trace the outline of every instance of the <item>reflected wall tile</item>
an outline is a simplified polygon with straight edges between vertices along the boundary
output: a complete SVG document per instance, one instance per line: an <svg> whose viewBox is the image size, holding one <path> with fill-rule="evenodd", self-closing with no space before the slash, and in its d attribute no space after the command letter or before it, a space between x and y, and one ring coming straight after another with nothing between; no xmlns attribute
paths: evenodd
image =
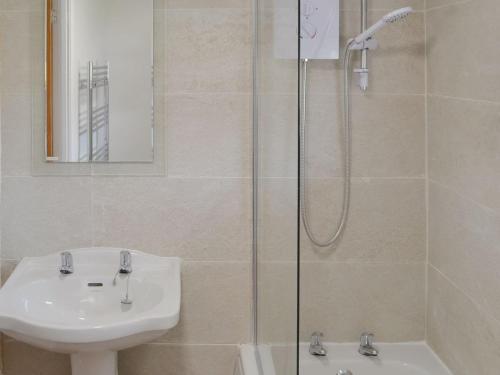
<svg viewBox="0 0 500 375"><path fill-rule="evenodd" d="M183 95L166 95L166 108L168 132L167 136L168 176L208 176L249 177L251 164L251 96L246 94L239 95L229 94L187 94Z"/></svg>
<svg viewBox="0 0 500 375"><path fill-rule="evenodd" d="M200 178L186 179L164 178L102 178L93 179L92 195L94 244L98 246L118 246L134 248L164 256L180 256L187 260L248 260L250 256L249 248L251 241L251 204L250 181L246 179L208 179Z"/></svg>
<svg viewBox="0 0 500 375"><path fill-rule="evenodd" d="M167 89L168 93L189 92L251 92L251 39L250 35L251 13L247 10L213 9L215 10L167 10L167 63Z"/></svg>
<svg viewBox="0 0 500 375"><path fill-rule="evenodd" d="M43 178L21 177L2 177L2 256L11 259L19 259L25 256L34 256L48 254L62 250L87 246L91 245L90 188L90 180L86 178Z"/></svg>
<svg viewBox="0 0 500 375"><path fill-rule="evenodd" d="M434 180L447 185L486 206L500 212L500 196L497 191L500 183L500 171L498 167L498 150L500 143L500 134L497 129L500 121L500 104L489 103L430 96L428 100L429 135L429 175Z"/></svg>
<svg viewBox="0 0 500 375"><path fill-rule="evenodd" d="M233 374L234 366L238 350L238 346L226 345L180 345L158 344L147 344L120 352L119 355L119 373L122 375L177 375L181 374L192 375L229 375Z"/></svg>
<svg viewBox="0 0 500 375"><path fill-rule="evenodd" d="M307 341L311 333L321 328L325 335L325 341L344 342L356 342L359 338L360 333L366 331L374 333L379 341L391 342L406 341L416 341L424 339L425 291L425 264L363 264L341 263L318 263L314 262L301 264L301 340Z"/></svg>
<svg viewBox="0 0 500 375"><path fill-rule="evenodd" d="M458 289L457 289L434 268L430 266L429 271L428 333L428 342L434 350L456 375L467 375L475 373L485 375L496 375L500 366L500 323L480 309Z"/></svg>
<svg viewBox="0 0 500 375"><path fill-rule="evenodd" d="M248 342L249 337L251 305L250 288L250 263L218 262L183 262L182 273L182 302L180 320L179 324L157 341L173 343L210 344L236 344Z"/></svg>

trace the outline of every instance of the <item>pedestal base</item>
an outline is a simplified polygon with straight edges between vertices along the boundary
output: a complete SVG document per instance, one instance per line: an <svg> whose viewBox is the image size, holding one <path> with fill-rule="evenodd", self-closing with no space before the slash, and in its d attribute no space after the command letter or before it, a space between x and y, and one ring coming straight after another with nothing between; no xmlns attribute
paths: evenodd
<svg viewBox="0 0 500 375"><path fill-rule="evenodd" d="M117 352L109 351L102 351L100 352L85 352L73 354L71 356L72 375L118 375L117 364Z"/></svg>

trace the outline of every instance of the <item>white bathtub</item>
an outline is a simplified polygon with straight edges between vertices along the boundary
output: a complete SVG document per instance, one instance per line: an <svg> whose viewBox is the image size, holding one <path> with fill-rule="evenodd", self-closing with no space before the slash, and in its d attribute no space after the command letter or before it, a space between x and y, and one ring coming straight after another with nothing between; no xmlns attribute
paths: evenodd
<svg viewBox="0 0 500 375"><path fill-rule="evenodd" d="M300 344L300 375L335 375L342 369L349 369L353 375L453 375L442 362L424 342L412 343L380 344L376 345L380 353L378 358L370 358L361 355L357 352L359 344L340 344L330 343L325 345L328 351L328 357L316 357L308 354L308 345ZM242 375L259 375L259 367L265 375L295 375L293 347L274 346L259 346L261 363L258 363L255 353L255 347L250 345L241 346L239 369Z"/></svg>

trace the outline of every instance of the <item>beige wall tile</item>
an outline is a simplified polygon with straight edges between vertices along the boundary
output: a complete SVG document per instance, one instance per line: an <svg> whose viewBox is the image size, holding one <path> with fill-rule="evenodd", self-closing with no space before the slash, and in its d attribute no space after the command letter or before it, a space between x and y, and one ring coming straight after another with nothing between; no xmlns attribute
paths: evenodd
<svg viewBox="0 0 500 375"><path fill-rule="evenodd" d="M249 10L237 10L215 9L213 10L168 10L167 15L167 35L166 39L167 47L167 89L168 93L189 92L251 92L251 39L250 35L251 14Z"/></svg>
<svg viewBox="0 0 500 375"><path fill-rule="evenodd" d="M259 96L258 101L259 115L258 113L259 129L259 138L258 142L259 152L259 175L263 177L288 177L297 178L298 169L297 165L298 161L298 151L297 147L298 135L298 112L297 95L279 94L266 94Z"/></svg>
<svg viewBox="0 0 500 375"><path fill-rule="evenodd" d="M19 259L25 256L33 256L47 254L62 250L91 245L90 182L88 178L60 178L2 177L2 254L4 258Z"/></svg>
<svg viewBox="0 0 500 375"><path fill-rule="evenodd" d="M14 270L16 268L19 261L17 260L7 259L3 258L0 260L1 278L1 284L3 285L8 279Z"/></svg>
<svg viewBox="0 0 500 375"><path fill-rule="evenodd" d="M31 130L32 113L31 111L32 101L30 95L2 95L1 115L2 121L1 131L2 147L2 176L18 176L31 174Z"/></svg>
<svg viewBox="0 0 500 375"><path fill-rule="evenodd" d="M500 296L498 292L498 285L500 285L500 275L498 271L500 260L499 244L500 240L500 216L460 196L454 192L432 182L430 186L429 221L429 242L430 264L445 275L477 304L484 310L500 321Z"/></svg>
<svg viewBox="0 0 500 375"><path fill-rule="evenodd" d="M249 342L251 304L250 263L214 262L184 262L182 269L182 301L180 321L178 325L159 340L163 342L201 344L236 344Z"/></svg>
<svg viewBox="0 0 500 375"><path fill-rule="evenodd" d="M0 73L1 93L15 93L30 94L32 90L32 71L34 67L33 43L36 37L41 43L41 37L34 34L37 26L43 24L37 22L35 14L30 12L0 12L0 50L1 62Z"/></svg>
<svg viewBox="0 0 500 375"><path fill-rule="evenodd" d="M425 260L425 187L424 180L388 179L355 179L352 185L351 207L345 232L336 249L322 249L314 247L302 230L301 260L373 262L416 262ZM342 180L314 180L310 185L309 195L310 205L310 223L317 238L326 239L336 227L341 213L343 186Z"/></svg>
<svg viewBox="0 0 500 375"><path fill-rule="evenodd" d="M429 175L434 180L450 186L482 204L500 212L500 197L498 193L498 188L500 181L500 171L498 167L498 146L500 142L500 134L497 129L500 121L500 104L496 104L431 96L428 100L429 140Z"/></svg>
<svg viewBox="0 0 500 375"><path fill-rule="evenodd" d="M168 176L208 176L251 177L251 156L251 96L247 94L236 95L232 94L187 94L183 95L166 95L167 132Z"/></svg>
<svg viewBox="0 0 500 375"><path fill-rule="evenodd" d="M352 175L358 177L424 177L425 146L424 108L425 100L424 96L388 95L354 95L351 102L352 150ZM308 173L310 177L342 177L344 165L343 151L344 147L344 139L342 107L343 97L318 94L309 95L306 125L308 141L307 145Z"/></svg>
<svg viewBox="0 0 500 375"><path fill-rule="evenodd" d="M378 341L415 341L424 339L425 292L425 279L424 264L373 264L327 263L302 263L301 268L301 338L305 341L309 340L310 334L320 329L325 335L325 341L344 342L356 342L363 331L374 332Z"/></svg>
<svg viewBox="0 0 500 375"><path fill-rule="evenodd" d="M410 6L415 10L423 10L424 6L424 0L372 0L368 2L369 9L378 10L392 10L403 7ZM360 1L356 0L340 0L340 5L342 9L351 10L360 10Z"/></svg>
<svg viewBox="0 0 500 375"><path fill-rule="evenodd" d="M4 367L3 371L3 375L71 375L70 357L67 355L59 354L43 350L9 339L4 339L3 346Z"/></svg>
<svg viewBox="0 0 500 375"><path fill-rule="evenodd" d="M430 10L434 8L442 7L456 4L470 2L476 0L426 0L425 8L426 10Z"/></svg>
<svg viewBox="0 0 500 375"><path fill-rule="evenodd" d="M200 345L186 345L150 344L141 346L124 351L119 353L119 371L120 375L226 375L232 375L234 368L238 350L237 346L227 345L212 345L208 346Z"/></svg>
<svg viewBox="0 0 500 375"><path fill-rule="evenodd" d="M0 0L0 11L43 11L44 1L42 0Z"/></svg>
<svg viewBox="0 0 500 375"><path fill-rule="evenodd" d="M265 178L260 181L258 191L259 196L258 217L258 257L263 261L284 261L295 262L297 259L297 234L298 183L297 179L285 178Z"/></svg>
<svg viewBox="0 0 500 375"><path fill-rule="evenodd" d="M163 0L165 4L165 8L170 9L197 9L232 8L239 8L248 9L252 7L252 2L249 0L218 0L214 1L196 0Z"/></svg>
<svg viewBox="0 0 500 375"><path fill-rule="evenodd" d="M98 246L118 246L134 248L166 256L179 256L188 260L248 260L250 256L251 230L251 202L250 181L245 179L207 179L201 178L187 179L153 178L103 178L93 179L93 216L94 244Z"/></svg>
<svg viewBox="0 0 500 375"><path fill-rule="evenodd" d="M258 318L258 336L259 344L274 344L295 343L297 334L297 267L296 262L264 262L259 263L258 282L259 289Z"/></svg>
<svg viewBox="0 0 500 375"><path fill-rule="evenodd" d="M480 374L485 375L496 375L500 366L500 323L480 309L476 305L431 266L429 272L428 332L428 341L430 345L456 375Z"/></svg>
<svg viewBox="0 0 500 375"><path fill-rule="evenodd" d="M320 249L312 245L303 229L301 235L301 260L306 261L403 262L423 262L425 258L425 184L423 179L354 179L352 186L351 208L347 226L344 235L336 248ZM294 261L296 257L296 240L295 231L297 220L297 181L289 179L267 179L262 182L260 194L261 203L260 212L259 239L261 258L265 260ZM316 237L323 240L333 231L340 217L343 187L343 182L339 179L319 179L310 181L308 192L310 225Z"/></svg>
<svg viewBox="0 0 500 375"><path fill-rule="evenodd" d="M500 80L500 53L498 49L485 47L496 44L496 37L500 32L500 12L497 1L487 0L483 1L470 1L447 7L438 8L427 13L428 57L428 93L468 98L500 101L500 88L497 84ZM458 42L462 48L455 48Z"/></svg>

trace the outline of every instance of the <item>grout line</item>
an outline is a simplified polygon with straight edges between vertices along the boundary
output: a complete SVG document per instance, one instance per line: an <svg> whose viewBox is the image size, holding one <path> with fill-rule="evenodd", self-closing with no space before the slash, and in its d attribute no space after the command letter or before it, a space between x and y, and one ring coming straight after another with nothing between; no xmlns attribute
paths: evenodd
<svg viewBox="0 0 500 375"><path fill-rule="evenodd" d="M428 47L427 43L428 39L427 30L427 10L424 14L424 62L425 66L424 71L424 85L425 91L424 114L424 126L425 140L424 144L425 150L424 149L425 167L425 209L426 213L425 236L425 252L426 256L424 274L425 272L425 281L424 320L424 338L426 342L428 338L428 314L429 280L428 268L430 247L429 244L429 235L430 231L429 222L429 145L429 133L428 110ZM424 9L427 9L427 0L424 0Z"/></svg>
<svg viewBox="0 0 500 375"><path fill-rule="evenodd" d="M351 265L370 266L393 265L410 265L414 266L421 265L425 265L425 260L415 261L367 261L359 260L337 261L330 261L322 259L315 260L301 260L301 264L320 265ZM260 262L263 264L290 265L295 265L297 261L289 260L266 260L264 259Z"/></svg>
<svg viewBox="0 0 500 375"><path fill-rule="evenodd" d="M495 216L500 218L500 213L494 209L483 204L465 195L461 192L455 189L444 183L435 180L431 178L429 178L429 182L433 183L440 187L453 193L464 200L477 206L485 211L491 215Z"/></svg>
<svg viewBox="0 0 500 375"><path fill-rule="evenodd" d="M173 346L185 346L204 347L208 346L211 347L222 347L220 346L227 347L237 347L243 344L241 343L219 343L221 344L215 343L180 343L164 342L160 342L156 341L158 342L152 342L144 344L143 343L144 346L151 345L156 346L154 345Z"/></svg>
<svg viewBox="0 0 500 375"><path fill-rule="evenodd" d="M499 106L500 102L493 101L480 99L467 98L463 97L458 97L440 94L430 94L426 95L429 97L433 97L443 99L453 100L470 102L480 104L485 104Z"/></svg>
<svg viewBox="0 0 500 375"><path fill-rule="evenodd" d="M494 322L500 325L500 320L496 317L486 308L482 304L478 303L475 299L462 289L450 278L438 268L432 264L429 264L430 269L431 268L440 276L446 281L460 294L469 300L470 304L472 304L477 310L481 312Z"/></svg>
<svg viewBox="0 0 500 375"><path fill-rule="evenodd" d="M431 11L438 10L449 7L459 5L470 3L475 0L460 0L462 1L457 1L450 3L442 5L434 6L435 7L425 8L425 10L426 12Z"/></svg>
<svg viewBox="0 0 500 375"><path fill-rule="evenodd" d="M229 95L234 96L243 96L241 97L249 96L253 96L251 91L245 92L247 91L219 91L221 92L213 91L204 92L202 91L172 91L174 92L168 91L170 92L163 92L157 95L166 97L171 96L225 96Z"/></svg>
<svg viewBox="0 0 500 375"><path fill-rule="evenodd" d="M367 92L366 94L358 93L352 93L351 95L354 97L365 97L369 98L374 96L405 97L424 97L427 95L424 93L394 93L388 92L379 91L375 92ZM294 92L278 91L270 91L266 92L262 92L259 96L261 97L270 96L290 96L295 97L298 95ZM321 91L315 92L314 91L309 94L312 96L342 96L342 94L338 92L325 92Z"/></svg>
<svg viewBox="0 0 500 375"><path fill-rule="evenodd" d="M184 264L204 263L213 264L225 264L242 265L246 265L251 263L251 259L245 260L240 260L208 259L184 258L182 258ZM3 262L15 263L17 265L23 258L18 259L12 258L4 258L0 257L0 261ZM158 256L175 257L175 255L159 255L153 252L147 252L150 254ZM46 256L52 254L50 253L46 254L36 255L31 255L28 257L41 257ZM107 247L105 246L101 246L97 245L91 247Z"/></svg>

